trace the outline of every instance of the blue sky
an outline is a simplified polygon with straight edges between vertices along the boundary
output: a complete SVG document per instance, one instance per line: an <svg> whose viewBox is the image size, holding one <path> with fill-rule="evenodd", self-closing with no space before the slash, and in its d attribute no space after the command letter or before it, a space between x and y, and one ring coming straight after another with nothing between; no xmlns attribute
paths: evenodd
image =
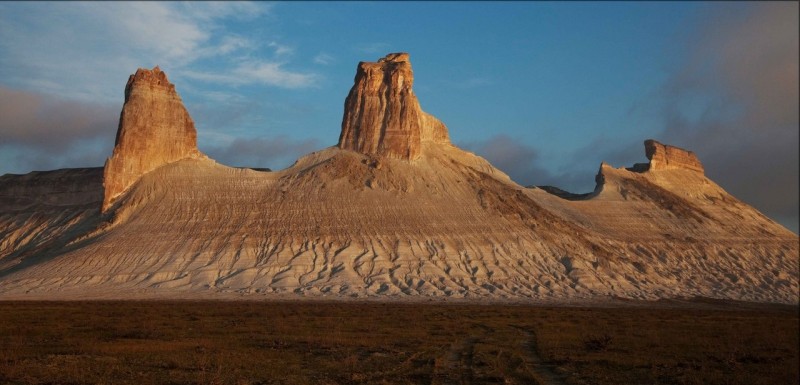
<svg viewBox="0 0 800 385"><path fill-rule="evenodd" d="M423 109L443 120L454 143L487 158L521 184L552 184L578 193L591 190L601 160L618 167L645 161L642 141L651 138L696 151L711 178L735 195L797 232L798 224L798 3L647 2L309 2L245 3L1 2L0 7L0 174L66 167L100 166L111 152L126 80L139 67L161 66L177 88L197 126L200 149L224 164L282 169L304 154L337 143L343 107L358 61L374 61L390 52L410 52L415 74L415 89Z"/></svg>

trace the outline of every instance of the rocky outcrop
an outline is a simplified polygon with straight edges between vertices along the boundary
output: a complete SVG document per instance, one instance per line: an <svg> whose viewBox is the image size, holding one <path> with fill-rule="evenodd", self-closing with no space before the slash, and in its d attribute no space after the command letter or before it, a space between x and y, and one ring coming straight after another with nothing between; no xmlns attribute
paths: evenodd
<svg viewBox="0 0 800 385"><path fill-rule="evenodd" d="M125 89L125 99L120 118L113 155L106 161L103 180L104 192L102 210L106 211L115 199L143 175L163 165L182 159L201 156L197 148L197 136L193 121L184 106L180 97L164 72L157 66L151 70L139 68L135 74L130 76Z"/></svg>
<svg viewBox="0 0 800 385"><path fill-rule="evenodd" d="M686 150L676 147L662 144L652 139L644 141L646 155L649 160L649 170L685 169L695 171L700 173L704 173L704 169L694 152Z"/></svg>
<svg viewBox="0 0 800 385"><path fill-rule="evenodd" d="M798 236L733 197L705 176L695 154L650 140L645 144L651 164L635 173L602 163L594 193L573 194L551 187L525 189L482 158L447 144L447 130L441 122L421 111L411 90L412 76L407 54L393 54L377 63L362 63L347 101L340 145L303 156L291 167L273 172L223 166L197 153L194 127L174 88L160 70L139 70L129 81L114 154L104 168L0 176L0 299L97 299L246 297L259 298L272 294L322 297L403 299L456 298L497 301L607 301L611 298L645 299L707 297L738 300L798 303L800 273ZM101 198L114 217L97 212Z"/></svg>
<svg viewBox="0 0 800 385"><path fill-rule="evenodd" d="M409 160L419 158L421 150L421 142L430 141L441 143L449 143L447 128L441 121L421 110L419 103L412 89L413 83L413 74L408 53L392 53L376 62L359 62L353 86L346 99L339 143L340 148L367 154Z"/></svg>

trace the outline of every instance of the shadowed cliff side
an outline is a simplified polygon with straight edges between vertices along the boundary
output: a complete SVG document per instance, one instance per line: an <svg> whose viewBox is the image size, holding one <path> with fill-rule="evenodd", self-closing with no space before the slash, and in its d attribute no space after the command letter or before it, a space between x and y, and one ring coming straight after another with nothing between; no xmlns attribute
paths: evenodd
<svg viewBox="0 0 800 385"><path fill-rule="evenodd" d="M63 253L69 243L97 226L100 220L100 207L103 196L102 180L103 170L99 168L65 169L49 171L37 171L22 175L7 174L0 177L0 278L10 272L41 261L48 256Z"/></svg>

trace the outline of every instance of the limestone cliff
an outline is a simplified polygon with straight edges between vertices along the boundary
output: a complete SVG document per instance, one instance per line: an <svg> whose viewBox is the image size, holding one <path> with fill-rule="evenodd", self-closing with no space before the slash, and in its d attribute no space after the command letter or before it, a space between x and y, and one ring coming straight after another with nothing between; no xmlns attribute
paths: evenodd
<svg viewBox="0 0 800 385"><path fill-rule="evenodd" d="M365 154L409 160L418 159L422 148L421 142L426 141L441 143L449 143L447 128L441 121L421 110L418 100L412 89L414 79L408 53L396 53L388 55L377 62L359 62L353 86L345 101L342 129L338 146L343 149L351 150Z"/></svg>
<svg viewBox="0 0 800 385"><path fill-rule="evenodd" d="M644 141L647 158L650 159L649 170L687 169L701 173L704 173L704 169L694 152L685 150L677 147L662 144L652 139Z"/></svg>
<svg viewBox="0 0 800 385"><path fill-rule="evenodd" d="M106 161L104 172L104 193L102 210L106 211L117 197L126 190L143 175L163 165L182 159L200 156L197 146L197 134L192 120L173 84L169 82L165 73L157 66L151 70L141 68L129 77L125 90L125 99L120 118L113 155Z"/></svg>

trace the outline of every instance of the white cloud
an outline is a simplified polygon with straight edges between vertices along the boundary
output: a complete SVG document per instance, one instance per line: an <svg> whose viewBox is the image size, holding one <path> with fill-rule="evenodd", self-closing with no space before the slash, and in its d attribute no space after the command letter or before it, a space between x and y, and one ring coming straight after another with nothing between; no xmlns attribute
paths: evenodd
<svg viewBox="0 0 800 385"><path fill-rule="evenodd" d="M334 57L326 53L320 53L314 57L313 60L314 63L322 65L326 65L330 64L334 62Z"/></svg>
<svg viewBox="0 0 800 385"><path fill-rule="evenodd" d="M200 92L200 96L207 100L219 103L228 102L237 102L241 103L247 100L242 95L235 93L219 91L205 91L201 93Z"/></svg>
<svg viewBox="0 0 800 385"><path fill-rule="evenodd" d="M230 26L230 21L249 21L269 13L272 5L259 2L188 2L172 3L150 2L66 2L62 3L0 3L0 76L4 85L16 88L94 102L121 99L121 88L128 76L138 68L158 65L173 77L180 77L184 71L194 71L194 79L213 80L213 74L199 76L211 66L218 72L234 73L224 67L230 65L242 76L259 84L287 87L299 87L310 83L315 76L289 70L286 63L273 63L251 59L260 56L258 49L269 49L270 55L284 58L291 55L293 48L276 41L265 44L255 39L235 33Z"/></svg>
<svg viewBox="0 0 800 385"><path fill-rule="evenodd" d="M205 21L221 18L233 18L241 20L250 20L270 12L273 5L261 2L239 1L232 2L224 1L205 1L203 2L184 2L180 3L181 11L194 19Z"/></svg>
<svg viewBox="0 0 800 385"><path fill-rule="evenodd" d="M237 86L242 85L255 83L293 89L314 86L319 77L315 74L294 72L284 69L282 63L265 61L246 61L239 64L230 71L224 74L194 71L185 71L182 76L202 81L216 83L223 83Z"/></svg>
<svg viewBox="0 0 800 385"><path fill-rule="evenodd" d="M252 40L236 35L228 35L221 38L218 44L204 46L197 51L197 57L209 57L229 55L242 50L251 51L258 47Z"/></svg>
<svg viewBox="0 0 800 385"><path fill-rule="evenodd" d="M185 64L192 61L196 58L198 48L210 39L210 31L188 15L179 12L168 4L153 2L81 4L85 9L87 14L92 14L100 20L115 26L106 32L113 35L116 40L125 41L133 45L134 50L150 51L157 56L173 64Z"/></svg>
<svg viewBox="0 0 800 385"><path fill-rule="evenodd" d="M234 70L234 74L238 75L245 79L251 79L266 84L289 88L298 88L311 86L317 77L312 74L306 74L290 72L282 68L280 63L262 62L246 62Z"/></svg>
<svg viewBox="0 0 800 385"><path fill-rule="evenodd" d="M247 84L292 88L314 85L317 74L294 71L288 61L294 49L278 40L245 35L241 23L260 23L268 18L272 5L260 2L46 2L0 2L0 109L0 173L59 167L99 166L111 150L126 80L139 67L151 68L157 64L177 83L180 91L191 90L190 94L218 103L242 98L232 87ZM223 83L211 91L206 86L208 82ZM202 116L198 111L192 111L193 115Z"/></svg>
<svg viewBox="0 0 800 385"><path fill-rule="evenodd" d="M295 50L291 47L284 45L278 43L273 41L273 42L269 43L267 47L273 48L276 56L284 56L292 54Z"/></svg>

